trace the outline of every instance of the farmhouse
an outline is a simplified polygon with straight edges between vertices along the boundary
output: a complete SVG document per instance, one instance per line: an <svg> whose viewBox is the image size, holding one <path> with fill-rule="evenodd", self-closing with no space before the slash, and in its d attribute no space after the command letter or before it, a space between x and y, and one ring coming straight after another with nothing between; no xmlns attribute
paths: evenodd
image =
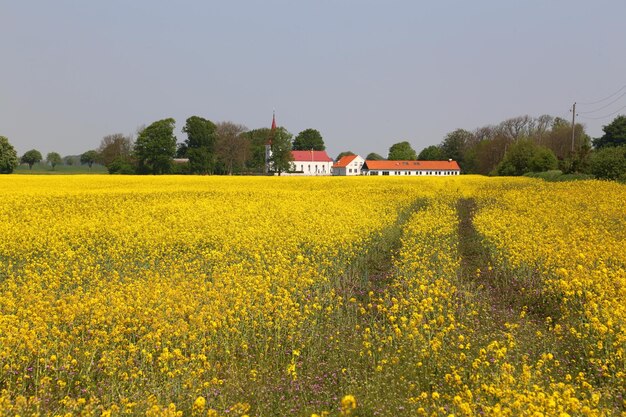
<svg viewBox="0 0 626 417"><path fill-rule="evenodd" d="M358 155L347 155L339 159L332 167L332 174L336 176L344 176L361 175L361 169L365 161L363 158Z"/></svg>
<svg viewBox="0 0 626 417"><path fill-rule="evenodd" d="M437 176L460 175L460 168L457 162L452 160L444 161L425 161L379 160L366 160L362 168L362 175L368 175L373 176L377 175L390 176L414 176L433 175Z"/></svg>
<svg viewBox="0 0 626 417"><path fill-rule="evenodd" d="M332 160L325 151L315 151L311 150L307 151L291 151L293 159L291 166L290 175L318 176L331 175L332 171Z"/></svg>

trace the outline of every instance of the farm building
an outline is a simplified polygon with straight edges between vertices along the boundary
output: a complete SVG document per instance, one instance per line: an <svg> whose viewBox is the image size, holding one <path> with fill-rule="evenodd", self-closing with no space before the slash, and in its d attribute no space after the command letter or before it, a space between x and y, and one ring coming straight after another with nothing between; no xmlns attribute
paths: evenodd
<svg viewBox="0 0 626 417"><path fill-rule="evenodd" d="M332 165L333 161L325 151L315 151L311 150L307 151L297 151L295 150L291 152L293 157L292 166L289 175L317 176L330 175L332 174Z"/></svg>
<svg viewBox="0 0 626 417"><path fill-rule="evenodd" d="M363 158L358 155L346 155L339 159L332 167L332 174L338 176L346 176L361 175L361 168L365 161Z"/></svg>
<svg viewBox="0 0 626 417"><path fill-rule="evenodd" d="M452 160L444 161L418 161L386 160L366 160L362 168L362 175L404 176L416 176L433 175L437 176L460 175L460 168L457 162Z"/></svg>

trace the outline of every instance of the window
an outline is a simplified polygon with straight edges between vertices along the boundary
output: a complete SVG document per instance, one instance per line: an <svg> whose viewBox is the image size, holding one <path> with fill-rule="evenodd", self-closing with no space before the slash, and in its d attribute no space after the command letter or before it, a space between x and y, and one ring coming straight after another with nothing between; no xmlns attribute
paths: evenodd
<svg viewBox="0 0 626 417"><path fill-rule="evenodd" d="M385 175L388 176L389 175L389 171L382 171L382 175L385 176Z"/></svg>
<svg viewBox="0 0 626 417"><path fill-rule="evenodd" d="M370 175L378 176L376 175L378 175L378 171L372 171L368 174Z"/></svg>
<svg viewBox="0 0 626 417"><path fill-rule="evenodd" d="M304 172L304 169L302 164L300 170L300 171Z"/></svg>

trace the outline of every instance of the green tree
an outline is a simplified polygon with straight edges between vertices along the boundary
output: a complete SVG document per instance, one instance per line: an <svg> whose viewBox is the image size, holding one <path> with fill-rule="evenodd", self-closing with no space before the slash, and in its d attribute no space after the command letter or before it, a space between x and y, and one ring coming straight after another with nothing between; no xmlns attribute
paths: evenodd
<svg viewBox="0 0 626 417"><path fill-rule="evenodd" d="M390 147L387 160L417 160L417 155L415 151L411 146L409 142L405 141L394 144Z"/></svg>
<svg viewBox="0 0 626 417"><path fill-rule="evenodd" d="M136 165L133 159L129 156L119 156L112 161L107 165L107 169L110 174L121 174L128 175L136 173Z"/></svg>
<svg viewBox="0 0 626 417"><path fill-rule="evenodd" d="M271 128L259 128L244 133L243 136L248 143L248 152L246 156L245 169L258 173L263 173L265 169L265 145L268 141L271 133Z"/></svg>
<svg viewBox="0 0 626 417"><path fill-rule="evenodd" d="M41 154L38 150L33 149L24 153L20 159L21 163L25 163L29 165L29 169L32 169L32 166L36 163L37 163L41 162L43 158Z"/></svg>
<svg viewBox="0 0 626 417"><path fill-rule="evenodd" d="M344 151L340 153L339 154L336 158L335 161L339 161L342 157L352 155L356 155L356 154L350 151Z"/></svg>
<svg viewBox="0 0 626 417"><path fill-rule="evenodd" d="M75 162L75 157L70 155L63 157L63 163L68 166L73 166Z"/></svg>
<svg viewBox="0 0 626 417"><path fill-rule="evenodd" d="M604 134L602 137L593 139L593 144L594 148L599 149L606 147L626 145L626 116L620 115L609 124L603 127Z"/></svg>
<svg viewBox="0 0 626 417"><path fill-rule="evenodd" d="M80 155L80 160L81 164L87 164L91 170L92 165L96 162L99 156L97 151L93 150L89 150Z"/></svg>
<svg viewBox="0 0 626 417"><path fill-rule="evenodd" d="M435 145L431 145L423 149L419 154L417 158L418 160L429 161L435 161L442 160L442 153L440 147Z"/></svg>
<svg viewBox="0 0 626 417"><path fill-rule="evenodd" d="M457 129L447 134L440 146L441 150L441 157L446 160L449 159L456 161L464 168L464 164L465 156L464 158L465 151L468 145L472 140L473 136L471 132L463 129Z"/></svg>
<svg viewBox="0 0 626 417"><path fill-rule="evenodd" d="M365 159L368 160L384 160L384 157L376 153L372 152L367 155Z"/></svg>
<svg viewBox="0 0 626 417"><path fill-rule="evenodd" d="M175 120L172 118L167 118L153 123L140 132L134 147L134 153L138 163L139 172L144 173L161 174L170 173L172 169L173 159L176 153L176 139L174 135L174 130Z"/></svg>
<svg viewBox="0 0 626 417"><path fill-rule="evenodd" d="M183 149L186 148L186 155L180 154L178 156L186 156L190 161L190 169L191 173L202 174L213 174L217 160L216 151L216 144L217 140L216 131L216 125L209 120L196 116L192 116L187 119L182 131L187 134Z"/></svg>
<svg viewBox="0 0 626 417"><path fill-rule="evenodd" d="M498 175L517 176L522 175L528 172L540 172L557 168L557 160L555 155L550 149L536 145L531 141L526 139L522 139L510 145L503 159L497 167L497 171Z"/></svg>
<svg viewBox="0 0 626 417"><path fill-rule="evenodd" d="M319 131L310 128L301 132L297 135L293 141L293 150L313 150L320 151L325 150L325 145L322 137Z"/></svg>
<svg viewBox="0 0 626 417"><path fill-rule="evenodd" d="M626 180L626 145L621 146L606 146L592 153L590 160L590 169L592 174L597 178L614 180L619 179Z"/></svg>
<svg viewBox="0 0 626 417"><path fill-rule="evenodd" d="M51 152L47 154L46 159L47 163L51 165L52 169L55 170L56 165L62 163L62 158L60 154L56 152Z"/></svg>
<svg viewBox="0 0 626 417"><path fill-rule="evenodd" d="M552 170L558 169L558 160L554 153L549 149L545 147L541 146L537 146L531 159L529 165L530 172L542 172Z"/></svg>
<svg viewBox="0 0 626 417"><path fill-rule="evenodd" d="M291 168L291 162L293 161L292 148L292 134L282 127L279 127L275 129L273 136L271 148L272 154L270 161L271 166L274 172L280 174L287 171Z"/></svg>
<svg viewBox="0 0 626 417"><path fill-rule="evenodd" d="M9 143L8 138L0 135L0 174L8 174L12 173L19 163L16 151L13 146Z"/></svg>

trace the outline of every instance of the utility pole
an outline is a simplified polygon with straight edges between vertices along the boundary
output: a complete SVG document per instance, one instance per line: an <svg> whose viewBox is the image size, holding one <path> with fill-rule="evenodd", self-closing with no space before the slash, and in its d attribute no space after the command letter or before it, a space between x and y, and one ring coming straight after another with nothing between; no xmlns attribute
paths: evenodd
<svg viewBox="0 0 626 417"><path fill-rule="evenodd" d="M572 112L572 137L571 152L574 153L575 141L575 126L576 106L576 102L573 103Z"/></svg>

